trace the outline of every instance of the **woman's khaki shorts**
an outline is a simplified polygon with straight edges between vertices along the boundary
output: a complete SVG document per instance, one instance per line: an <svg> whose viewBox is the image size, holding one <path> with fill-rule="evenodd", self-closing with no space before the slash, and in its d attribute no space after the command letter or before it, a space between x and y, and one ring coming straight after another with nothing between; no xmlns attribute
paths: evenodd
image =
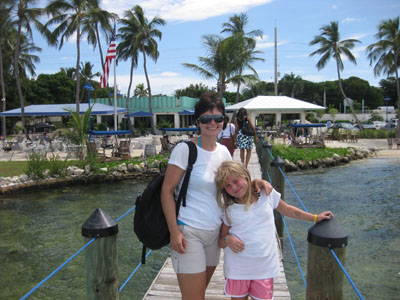
<svg viewBox="0 0 400 300"><path fill-rule="evenodd" d="M211 231L198 229L185 225L179 225L179 228L186 240L186 253L181 254L171 249L171 258L175 272L178 274L192 274L204 272L206 270L206 266L217 266L220 258L220 249L218 245L218 240L220 229L213 230Z"/></svg>

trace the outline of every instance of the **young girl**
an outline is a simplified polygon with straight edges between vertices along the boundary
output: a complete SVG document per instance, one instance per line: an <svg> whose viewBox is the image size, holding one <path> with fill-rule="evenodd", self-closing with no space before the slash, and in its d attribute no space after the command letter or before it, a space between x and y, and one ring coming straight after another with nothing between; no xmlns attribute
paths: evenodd
<svg viewBox="0 0 400 300"><path fill-rule="evenodd" d="M274 190L267 196L262 189L259 198L255 193L249 173L242 163L231 161L225 161L219 167L215 177L217 188L217 203L224 209L223 222L220 233L219 246L225 250L224 263L224 271L226 279L225 288L225 294L236 300L247 300L249 295L252 299L262 300L267 299L273 299L273 277L279 276L279 260L273 212L274 208L285 216L303 220L318 222L324 219L329 219L333 214L329 211L314 215L287 204L280 198L280 194Z"/></svg>

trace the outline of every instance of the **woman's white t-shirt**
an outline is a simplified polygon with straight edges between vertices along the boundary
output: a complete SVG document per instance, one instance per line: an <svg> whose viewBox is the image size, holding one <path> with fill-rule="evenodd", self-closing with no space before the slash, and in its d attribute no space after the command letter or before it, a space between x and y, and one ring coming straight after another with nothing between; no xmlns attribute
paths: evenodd
<svg viewBox="0 0 400 300"><path fill-rule="evenodd" d="M215 174L217 169L223 161L233 159L225 146L218 143L215 151L207 151L197 146L197 158L190 176L186 198L186 207L181 206L180 209L178 219L185 224L195 228L206 230L215 230L221 226L222 210L218 205L216 199L216 193ZM186 170L188 163L189 148L186 143L178 143L172 152L168 163L175 165L184 170ZM175 192L177 198L180 188L182 184L184 176L183 176Z"/></svg>
<svg viewBox="0 0 400 300"><path fill-rule="evenodd" d="M275 231L275 227L273 211L279 204L281 194L274 190L267 197L265 190L261 190L261 194L258 200L250 205L246 211L244 204L234 204L229 206L227 210L228 218L223 214L223 221L226 225L231 226L229 233L239 238L245 244L245 249L238 253L234 253L228 246L224 250L224 267L225 277L232 279L243 280L263 279L275 277L279 275L279 259Z"/></svg>

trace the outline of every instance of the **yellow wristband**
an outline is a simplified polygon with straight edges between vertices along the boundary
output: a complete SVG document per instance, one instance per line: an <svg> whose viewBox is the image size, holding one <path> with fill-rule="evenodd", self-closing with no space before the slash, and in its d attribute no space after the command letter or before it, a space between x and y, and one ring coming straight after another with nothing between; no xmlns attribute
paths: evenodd
<svg viewBox="0 0 400 300"><path fill-rule="evenodd" d="M314 223L317 223L318 221L318 216L316 213L314 216Z"/></svg>

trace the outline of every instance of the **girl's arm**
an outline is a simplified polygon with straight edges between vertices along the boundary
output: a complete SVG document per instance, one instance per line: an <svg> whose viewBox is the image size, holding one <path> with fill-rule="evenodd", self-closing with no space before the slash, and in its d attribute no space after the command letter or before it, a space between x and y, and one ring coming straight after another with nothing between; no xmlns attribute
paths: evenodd
<svg viewBox="0 0 400 300"><path fill-rule="evenodd" d="M218 242L220 248L230 247L233 252L237 253L244 250L245 247L243 242L238 238L235 236L229 234L229 231L230 227L222 222L220 233L220 236Z"/></svg>
<svg viewBox="0 0 400 300"><path fill-rule="evenodd" d="M312 214L304 211L298 208L288 204L281 199L280 200L279 204L276 210L279 211L282 215L301 220L309 221L313 221L316 223L320 222L321 220L328 219L331 217L333 218L334 216L332 212L328 211L323 212L319 214Z"/></svg>
<svg viewBox="0 0 400 300"><path fill-rule="evenodd" d="M161 202L163 211L167 222L170 235L170 240L171 248L176 251L180 253L185 253L186 241L183 235L180 231L177 224L176 208L174 196L174 192L182 177L184 175L185 171L180 168L176 165L168 164L165 175L161 191Z"/></svg>

